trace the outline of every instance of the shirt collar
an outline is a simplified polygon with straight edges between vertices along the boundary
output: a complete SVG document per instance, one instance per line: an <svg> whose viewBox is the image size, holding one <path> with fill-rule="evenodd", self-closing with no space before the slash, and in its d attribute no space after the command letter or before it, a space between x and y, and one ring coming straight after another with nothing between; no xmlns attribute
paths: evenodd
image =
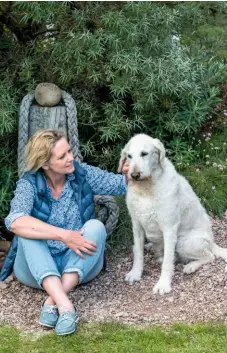
<svg viewBox="0 0 227 353"><path fill-rule="evenodd" d="M68 181L71 181L75 179L75 177L74 173L70 173L69 175L68 173L66 177Z"/></svg>
<svg viewBox="0 0 227 353"><path fill-rule="evenodd" d="M75 179L75 177L74 173L71 173L66 175L66 180L70 182L71 181ZM47 180L45 174L43 173L44 178L47 186L49 189L49 186L47 182Z"/></svg>

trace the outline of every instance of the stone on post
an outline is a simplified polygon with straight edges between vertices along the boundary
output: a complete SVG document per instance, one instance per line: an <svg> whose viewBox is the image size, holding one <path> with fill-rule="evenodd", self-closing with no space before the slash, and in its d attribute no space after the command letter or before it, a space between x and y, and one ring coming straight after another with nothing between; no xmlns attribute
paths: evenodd
<svg viewBox="0 0 227 353"><path fill-rule="evenodd" d="M62 94L60 88L54 84L50 83L41 83L36 86L35 92L35 98L36 102L33 103L30 108L29 122L28 137L32 136L37 130L42 129L53 129L60 130L64 132L66 137L68 138L66 122L66 109L65 105L61 103Z"/></svg>

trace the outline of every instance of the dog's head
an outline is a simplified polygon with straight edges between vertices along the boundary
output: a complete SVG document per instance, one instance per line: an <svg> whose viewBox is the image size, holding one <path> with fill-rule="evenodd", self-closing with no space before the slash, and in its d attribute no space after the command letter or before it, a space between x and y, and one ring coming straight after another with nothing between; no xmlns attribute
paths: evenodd
<svg viewBox="0 0 227 353"><path fill-rule="evenodd" d="M128 179L140 180L145 179L152 176L152 173L158 168L163 168L165 160L165 149L163 145L160 140L152 138L150 136L143 134L138 134L129 140L129 141L122 150L119 165L118 172L121 172L124 162L127 160L129 164L128 177Z"/></svg>

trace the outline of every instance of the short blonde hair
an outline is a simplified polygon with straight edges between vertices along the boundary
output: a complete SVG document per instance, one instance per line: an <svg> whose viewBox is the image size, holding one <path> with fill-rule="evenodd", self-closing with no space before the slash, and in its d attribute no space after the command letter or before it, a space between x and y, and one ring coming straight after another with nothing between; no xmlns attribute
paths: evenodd
<svg viewBox="0 0 227 353"><path fill-rule="evenodd" d="M43 129L39 130L30 138L26 147L25 156L25 171L35 172L39 169L46 163L48 162L51 156L51 149L55 146L56 142L65 137L64 133L61 131L49 129Z"/></svg>

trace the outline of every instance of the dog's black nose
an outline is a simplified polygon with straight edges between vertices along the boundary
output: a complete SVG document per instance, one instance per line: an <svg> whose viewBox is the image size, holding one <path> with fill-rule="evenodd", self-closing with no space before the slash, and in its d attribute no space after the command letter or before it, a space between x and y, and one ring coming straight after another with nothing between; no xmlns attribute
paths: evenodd
<svg viewBox="0 0 227 353"><path fill-rule="evenodd" d="M136 173L131 173L131 177L136 180L138 180L140 177L140 173L138 172L134 172Z"/></svg>

